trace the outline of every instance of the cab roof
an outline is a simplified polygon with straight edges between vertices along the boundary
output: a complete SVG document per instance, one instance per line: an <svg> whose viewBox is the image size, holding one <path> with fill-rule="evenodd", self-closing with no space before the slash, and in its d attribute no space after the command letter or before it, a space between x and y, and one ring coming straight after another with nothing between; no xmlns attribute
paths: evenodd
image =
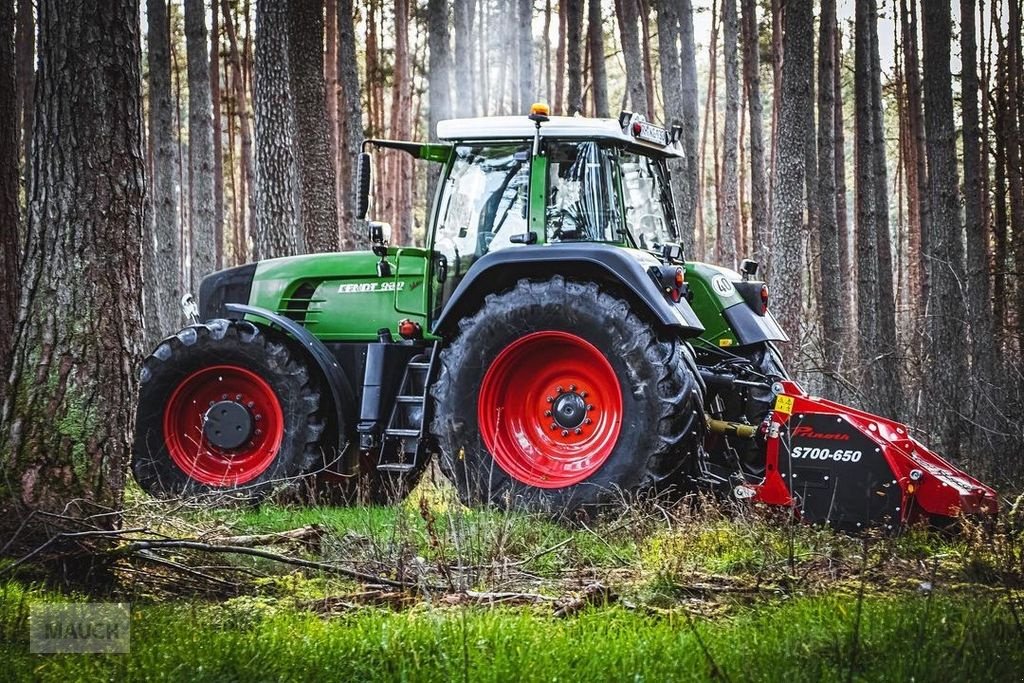
<svg viewBox="0 0 1024 683"><path fill-rule="evenodd" d="M616 119L552 116L540 125L541 138L576 139L597 139L615 141L625 146L666 157L680 158L684 156L680 145L674 142L664 146L638 138L623 131ZM439 139L446 141L526 140L534 138L536 125L534 121L524 115L518 116L484 117L443 120L437 124L437 134Z"/></svg>

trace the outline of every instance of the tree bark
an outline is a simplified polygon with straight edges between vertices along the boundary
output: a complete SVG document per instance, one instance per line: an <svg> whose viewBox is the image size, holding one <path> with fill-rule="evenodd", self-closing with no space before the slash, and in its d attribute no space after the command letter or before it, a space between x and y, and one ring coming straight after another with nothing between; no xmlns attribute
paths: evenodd
<svg viewBox="0 0 1024 683"><path fill-rule="evenodd" d="M216 194L218 189L214 185L214 167L213 118L205 5L204 0L184 0L185 28L187 47L187 67L189 90L189 170L191 191L189 197L191 276L191 292L198 292L199 280L216 269Z"/></svg>
<svg viewBox="0 0 1024 683"><path fill-rule="evenodd" d="M800 348L803 283L803 257L805 241L804 210L805 158L807 110L813 108L808 75L812 73L813 57L813 17L811 0L792 0L787 4L783 30L783 47L786 57L783 67L778 127L778 168L773 190L772 212L773 222L773 257L769 277L771 288L776 294L773 298L775 316L794 341L785 347L783 354L788 365L795 367Z"/></svg>
<svg viewBox="0 0 1024 683"><path fill-rule="evenodd" d="M341 206L342 218L341 248L345 250L355 248L359 232L354 212L355 178L354 169L356 158L364 137L360 96L360 87L354 28L354 13L352 0L338 0L339 58L338 72L342 99L339 113L341 124L339 136L340 158L338 177L344 200Z"/></svg>
<svg viewBox="0 0 1024 683"><path fill-rule="evenodd" d="M476 84L473 75L472 4L473 0L454 0L453 7L453 13L455 64L455 81L458 85L460 94L455 101L455 114L459 117L468 117L473 115L473 106L477 96L475 90Z"/></svg>
<svg viewBox="0 0 1024 683"><path fill-rule="evenodd" d="M721 265L731 268L737 267L737 236L739 232L738 167L739 84L738 61L737 57L738 19L735 0L722 0L723 50L725 77L726 105L723 138L723 160L721 176L719 180L722 214L719 218L721 226L721 252L723 259Z"/></svg>
<svg viewBox="0 0 1024 683"><path fill-rule="evenodd" d="M907 153L907 180L909 212L911 220L908 226L908 249L907 260L909 267L909 299L917 318L923 317L925 302L927 298L927 270L922 251L925 247L924 241L929 231L930 203L925 144L924 117L922 100L920 66L918 51L917 0L904 0L900 0L903 70L906 83Z"/></svg>
<svg viewBox="0 0 1024 683"><path fill-rule="evenodd" d="M691 0L681 0L679 7L679 30L680 42L682 113L681 123L683 127L682 143L686 158L682 184L673 184L673 190L677 197L682 196L679 211L681 238L684 251L688 258L698 258L696 233L699 202L698 194L700 185L699 173L700 163L698 152L699 128L698 96L696 65L696 49L694 39L693 12Z"/></svg>
<svg viewBox="0 0 1024 683"><path fill-rule="evenodd" d="M925 255L928 271L927 334L925 394L932 401L929 412L934 422L933 433L944 455L957 457L965 426L958 412L967 396L966 389L967 364L964 349L968 348L965 332L967 316L961 284L966 280L959 208L958 177L950 68L951 19L949 4L927 2L922 5L924 52L923 90L929 185L931 201L931 217Z"/></svg>
<svg viewBox="0 0 1024 683"><path fill-rule="evenodd" d="M641 111L647 108L647 95L641 50L638 33L638 0L616 0L619 10L617 14L619 22L620 36L626 69L626 83L629 105L633 111L641 113L650 118L654 112L648 111Z"/></svg>
<svg viewBox="0 0 1024 683"><path fill-rule="evenodd" d="M178 175L177 141L172 94L170 51L170 31L166 0L147 0L149 88L148 127L152 162L151 219L144 249L144 282L146 337L147 345L155 345L162 337L175 331L181 319L179 304L182 293L180 285L180 237L177 186Z"/></svg>
<svg viewBox="0 0 1024 683"><path fill-rule="evenodd" d="M245 73L243 68L242 51L239 47L236 25L232 15L229 0L221 0L221 7L229 42L229 53L232 78L231 82L238 118L241 158L240 178L244 191L244 197L239 200L241 212L241 222L236 228L241 238L237 240L235 258L241 262L247 261L249 237L252 233L249 221L254 221L256 202L255 177L255 166L252 145L252 136L247 103Z"/></svg>
<svg viewBox="0 0 1024 683"><path fill-rule="evenodd" d="M428 40L429 58L427 78L429 84L428 139L437 140L437 122L451 117L451 103L450 86L452 81L448 7L448 0L428 0ZM432 163L428 173L427 201L434 196L441 167Z"/></svg>
<svg viewBox="0 0 1024 683"><path fill-rule="evenodd" d="M609 117L611 113L608 98L608 92L603 35L603 25L600 1L592 0L588 4L588 40L591 57L592 94L594 106L593 115L597 117Z"/></svg>
<svg viewBox="0 0 1024 683"><path fill-rule="evenodd" d="M844 325L849 315L846 304L848 300L842 282L836 199L835 118L835 71L836 13L835 0L822 0L819 23L818 60L818 119L817 142L820 254L818 261L820 282L819 307L822 325L824 371L828 395L836 395L841 383L837 379L842 370L843 351L845 347Z"/></svg>
<svg viewBox="0 0 1024 683"><path fill-rule="evenodd" d="M77 515L120 510L133 418L142 330L140 268L145 196L140 67L139 7L137 0L111 0L102 3L79 0L39 0L39 60L32 188L23 282L11 372L0 418L0 468L7 474L0 486L0 506ZM110 514L91 518L94 525L115 527L119 516ZM4 514L4 526L18 525L21 515Z"/></svg>
<svg viewBox="0 0 1024 683"><path fill-rule="evenodd" d="M537 95L534 80L533 56L534 46L532 29L533 11L533 0L515 0L518 6L517 13L519 30L517 31L518 43L519 73L519 112L528 112Z"/></svg>
<svg viewBox="0 0 1024 683"><path fill-rule="evenodd" d="M1009 2L1008 27L1006 45L1007 106L1004 110L1004 133L1007 137L1006 146L1006 167L1010 201L1009 224L1012 241L1013 272L1019 273L1024 266L1024 168L1022 168L1024 149L1021 138L1024 128L1024 40L1021 34L1024 29L1024 19L1018 2ZM1024 287L1017 276L1016 302L1009 304L1016 309L1017 337L1024 340ZM1024 341L1020 346L1024 350Z"/></svg>
<svg viewBox="0 0 1024 683"><path fill-rule="evenodd" d="M256 207L254 229L254 259L264 259L297 254L305 251L300 230L299 175L294 135L295 127L294 104L289 86L289 61L288 10L286 5L275 0L258 0L256 12L256 39L254 73L254 101L256 148L255 163Z"/></svg>
<svg viewBox="0 0 1024 683"><path fill-rule="evenodd" d="M882 106L879 46L875 0L871 0L871 9L868 19L871 43L871 112L873 131L875 214L878 245L878 338L874 356L877 360L872 392L877 410L882 414L898 418L902 404L902 388L895 316L895 303L890 223L889 214L888 177L886 163L886 145Z"/></svg>
<svg viewBox="0 0 1024 683"><path fill-rule="evenodd" d="M412 95L410 51L408 36L410 9L409 0L395 0L395 28L396 34L390 134L397 139L410 139L412 124ZM388 155L391 161L389 178L394 189L389 197L393 244L411 244L411 229L412 216L411 205L412 177L412 159L403 152L394 151Z"/></svg>
<svg viewBox="0 0 1024 683"><path fill-rule="evenodd" d="M291 0L288 4L288 44L289 86L293 102L295 119L295 146L299 175L300 226L306 249L310 253L337 251L339 247L336 196L336 181L330 137L324 69L324 11L323 0Z"/></svg>
<svg viewBox="0 0 1024 683"><path fill-rule="evenodd" d="M751 234L755 258L762 264L767 264L770 245L769 199L765 171L765 158L763 124L763 107L760 90L759 39L755 0L742 0L742 22L743 68L750 123L750 160L752 229Z"/></svg>
<svg viewBox="0 0 1024 683"><path fill-rule="evenodd" d="M32 157L31 146L32 142L34 114L35 50L35 19L33 9L33 0L19 0L16 19L16 35L15 39L17 87L15 91L17 100L16 106L21 118L21 140L24 189L27 196L31 191L30 184Z"/></svg>
<svg viewBox="0 0 1024 683"><path fill-rule="evenodd" d="M556 52L556 58L554 104L552 108L553 114L559 115L564 114L564 102L566 63L568 23L567 19L568 13L567 2L574 2L578 0L559 0L559 27L558 42Z"/></svg>
<svg viewBox="0 0 1024 683"><path fill-rule="evenodd" d="M848 217L845 142L845 124L840 45L842 35L836 27L834 46L834 94L835 106L834 110L835 160L834 172L835 176L837 233L839 244L839 254L840 273L845 274L848 282L856 282L856 267L850 251L850 233ZM845 311L844 324L846 328L845 335L848 339L851 335L853 316L856 298L856 287L850 286L843 288L846 292L843 310Z"/></svg>
<svg viewBox="0 0 1024 683"><path fill-rule="evenodd" d="M564 111L566 115L571 116L583 111L582 92L582 83L584 68L582 57L583 0L563 0L567 15L566 20L567 41L566 48L567 93Z"/></svg>
<svg viewBox="0 0 1024 683"><path fill-rule="evenodd" d="M0 275L0 355L0 378L6 378L15 326L19 284L20 236L19 119L16 97L0 97L0 264L2 268ZM16 93L15 14L14 0L0 0L0 92Z"/></svg>
<svg viewBox="0 0 1024 683"><path fill-rule="evenodd" d="M224 193L223 170L223 144L221 90L219 9L216 0L211 0L210 66L210 83L213 120L214 176L214 190L215 194L214 219L215 268L219 270L224 267Z"/></svg>
<svg viewBox="0 0 1024 683"><path fill-rule="evenodd" d="M979 84L977 67L976 0L961 0L961 26L962 90L964 193L968 278L968 309L971 326L972 376L983 391L993 380L993 362L997 355L991 314L988 257L989 238L982 196L982 174L988 170L982 166L982 142L978 102Z"/></svg>

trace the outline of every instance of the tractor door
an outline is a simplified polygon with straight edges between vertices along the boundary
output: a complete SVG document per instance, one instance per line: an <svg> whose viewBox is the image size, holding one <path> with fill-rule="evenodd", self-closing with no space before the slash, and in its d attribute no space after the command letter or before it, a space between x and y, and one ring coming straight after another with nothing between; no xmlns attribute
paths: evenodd
<svg viewBox="0 0 1024 683"><path fill-rule="evenodd" d="M528 197L530 166L530 145L523 141L509 142L468 143L455 146L453 158L438 194L435 209L431 265L433 292L430 304L436 318L454 290L476 260L491 251L517 246L510 241L511 236L528 232Z"/></svg>

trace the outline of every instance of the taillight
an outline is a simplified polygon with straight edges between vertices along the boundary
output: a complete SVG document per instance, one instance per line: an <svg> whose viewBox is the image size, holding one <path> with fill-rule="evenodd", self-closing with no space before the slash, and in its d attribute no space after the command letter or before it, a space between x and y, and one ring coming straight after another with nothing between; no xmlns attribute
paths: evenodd
<svg viewBox="0 0 1024 683"><path fill-rule="evenodd" d="M762 285L760 292L761 306L761 314L764 315L766 314L768 309L769 295L769 291L767 285Z"/></svg>
<svg viewBox="0 0 1024 683"><path fill-rule="evenodd" d="M675 284L677 288L681 288L684 283L685 279L684 272L682 268L677 268L675 275Z"/></svg>

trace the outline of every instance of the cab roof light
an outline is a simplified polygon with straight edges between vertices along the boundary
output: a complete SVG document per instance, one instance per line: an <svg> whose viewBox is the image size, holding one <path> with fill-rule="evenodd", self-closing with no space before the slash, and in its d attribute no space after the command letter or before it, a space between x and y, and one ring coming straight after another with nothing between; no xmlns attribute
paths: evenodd
<svg viewBox="0 0 1024 683"><path fill-rule="evenodd" d="M536 121L546 121L550 115L550 105L545 102L536 102L531 105L529 119Z"/></svg>

